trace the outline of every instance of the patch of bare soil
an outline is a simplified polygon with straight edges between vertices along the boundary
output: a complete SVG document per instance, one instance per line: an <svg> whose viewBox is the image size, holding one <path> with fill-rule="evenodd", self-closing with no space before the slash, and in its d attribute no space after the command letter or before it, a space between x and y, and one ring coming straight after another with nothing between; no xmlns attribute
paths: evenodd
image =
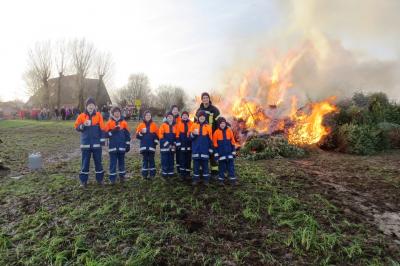
<svg viewBox="0 0 400 266"><path fill-rule="evenodd" d="M345 154L326 152L319 152L307 158L296 160L288 161L288 166L294 168L296 172L302 173L297 181L306 183L306 189L302 193L310 193L323 195L346 213L351 215L361 221L366 221L375 226L385 234L394 237L399 244L400 237L400 151L394 151L389 153L367 157L355 156ZM272 163L269 167L271 171L275 171Z"/></svg>

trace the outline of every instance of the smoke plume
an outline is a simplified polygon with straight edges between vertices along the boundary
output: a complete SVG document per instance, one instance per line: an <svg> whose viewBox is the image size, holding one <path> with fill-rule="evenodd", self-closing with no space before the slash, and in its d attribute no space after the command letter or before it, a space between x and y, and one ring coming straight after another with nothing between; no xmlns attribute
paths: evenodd
<svg viewBox="0 0 400 266"><path fill-rule="evenodd" d="M284 62L289 58L296 57L290 68L289 79L292 85L288 90L288 94L296 94L301 103L311 100L316 101L334 95L339 98L351 96L355 91L370 92L382 91L388 94L389 98L400 101L400 26L400 17L397 13L400 9L400 0L357 0L347 1L343 0L329 1L309 0L297 1L290 1L277 1L281 17L285 19L278 27L268 34L268 38L262 37L250 41L261 43L263 48L251 58L239 58L232 68L227 72L225 86L232 94L232 89L238 89L246 78L251 87L258 87L263 86L262 78L266 73L272 75L274 65ZM250 89L251 97L257 97L257 89Z"/></svg>

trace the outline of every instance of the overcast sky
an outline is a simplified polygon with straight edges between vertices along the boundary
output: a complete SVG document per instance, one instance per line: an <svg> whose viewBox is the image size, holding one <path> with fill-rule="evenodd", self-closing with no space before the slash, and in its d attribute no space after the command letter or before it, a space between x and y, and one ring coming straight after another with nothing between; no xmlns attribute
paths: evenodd
<svg viewBox="0 0 400 266"><path fill-rule="evenodd" d="M399 0L354 0L350 1L340 0L327 2L316 0L192 0L123 0L104 1L80 0L59 1L55 0L13 0L0 3L0 100L9 100L17 98L24 100L28 98L22 76L27 67L28 48L33 48L36 42L66 40L77 38L84 38L93 43L98 50L111 53L115 64L113 79L109 91L123 86L127 81L129 74L141 72L148 75L153 89L162 84L175 85L185 88L190 95L198 94L205 90L220 89L234 66L243 65L244 59L257 57L261 50L277 47L264 47L272 44L264 40L281 38L280 46L296 47L299 43L289 36L303 35L311 30L316 30L326 36L339 41L347 49L357 50L357 54L365 53L384 60L398 59L400 57L399 18L397 11L400 7Z"/></svg>
<svg viewBox="0 0 400 266"><path fill-rule="evenodd" d="M24 84L22 74L26 68L27 52L37 41L79 38L83 37L92 42L97 49L111 52L115 63L113 87L120 87L126 83L129 74L139 72L148 74L153 88L161 84L170 84L184 87L188 92L195 93L217 86L221 79L221 73L232 61L238 47L246 46L247 41L257 36L266 34L278 22L277 11L272 2L255 0L249 1L136 1L28 1L14 0L0 3L0 32L1 36L0 49L0 98L5 101L15 98L26 99Z"/></svg>

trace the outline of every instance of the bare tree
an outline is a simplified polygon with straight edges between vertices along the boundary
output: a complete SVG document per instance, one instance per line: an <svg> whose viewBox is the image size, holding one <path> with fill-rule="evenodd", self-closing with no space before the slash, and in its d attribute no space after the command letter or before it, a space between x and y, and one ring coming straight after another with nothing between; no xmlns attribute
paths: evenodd
<svg viewBox="0 0 400 266"><path fill-rule="evenodd" d="M142 106L149 107L151 98L151 91L148 77L142 73L134 74L129 76L128 83L123 88L119 89L116 93L116 100L119 105L134 104L136 100L141 100Z"/></svg>
<svg viewBox="0 0 400 266"><path fill-rule="evenodd" d="M182 109L186 106L187 96L184 90L180 87L173 86L169 85L160 85L156 91L156 103L158 107L164 109L162 110L168 111L171 107L172 105L176 105L180 108L178 109Z"/></svg>
<svg viewBox="0 0 400 266"><path fill-rule="evenodd" d="M85 39L75 39L71 44L71 49L72 63L78 77L78 85L79 89L78 96L78 107L82 112L84 109L84 93L85 79L89 73L93 62L93 58L95 54L95 49L92 43L87 42Z"/></svg>
<svg viewBox="0 0 400 266"><path fill-rule="evenodd" d="M99 80L97 88L96 99L100 99L102 88L111 79L113 67L114 65L111 54L109 53L97 53L95 59L95 67L96 75L98 76Z"/></svg>
<svg viewBox="0 0 400 266"><path fill-rule="evenodd" d="M58 110L60 110L60 106L62 85L62 77L64 76L67 69L69 65L70 61L67 44L65 41L61 40L57 42L55 49L55 53L54 60L57 72L58 72L59 76L57 90L57 96L56 105Z"/></svg>
<svg viewBox="0 0 400 266"><path fill-rule="evenodd" d="M22 77L26 85L26 93L31 96L39 93L40 90L43 85L40 76L37 75L34 69L30 68L24 72Z"/></svg>
<svg viewBox="0 0 400 266"><path fill-rule="evenodd" d="M29 55L29 67L28 74L29 78L32 82L36 80L41 80L43 88L42 98L42 102L45 107L50 107L50 96L48 80L51 74L52 66L52 53L50 40L46 42L38 43L37 42L34 49L30 49L28 53Z"/></svg>

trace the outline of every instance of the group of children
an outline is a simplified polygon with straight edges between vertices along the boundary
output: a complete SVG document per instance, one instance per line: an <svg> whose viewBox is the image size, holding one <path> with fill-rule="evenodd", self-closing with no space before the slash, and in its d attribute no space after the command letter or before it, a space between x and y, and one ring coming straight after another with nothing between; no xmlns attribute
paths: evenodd
<svg viewBox="0 0 400 266"><path fill-rule="evenodd" d="M178 174L184 180L190 179L191 163L193 161L192 185L197 185L202 178L204 185L208 184L210 179L209 166L211 154L218 163L219 174L218 178L219 184L224 185L225 175L227 171L231 184L236 185L236 179L234 165L234 160L236 153L236 143L232 131L224 118L220 117L217 122L218 128L213 132L211 127L206 120L206 113L200 110L196 116L198 121L192 122L189 118L189 112L183 111L180 117L178 107L174 105L166 115L163 123L159 126L153 121L150 111L144 111L143 118L136 130L136 138L141 141L139 150L142 157L142 166L141 173L143 177L152 180L156 174L155 158L156 148L160 144L161 164L161 174L164 179L168 180L175 175L175 160ZM95 165L96 180L99 184L103 184L104 172L102 165L102 148L105 144L105 139L109 139L108 150L110 158L109 177L111 184L115 184L118 175L122 183L125 179L125 155L130 149L131 136L128 124L121 116L121 108L113 107L110 112L110 119L105 124L101 115L95 108L95 102L93 98L87 98L85 111L79 115L75 123L75 129L81 133L81 139L82 163L79 177L82 186L87 187L90 161L92 155Z"/></svg>

